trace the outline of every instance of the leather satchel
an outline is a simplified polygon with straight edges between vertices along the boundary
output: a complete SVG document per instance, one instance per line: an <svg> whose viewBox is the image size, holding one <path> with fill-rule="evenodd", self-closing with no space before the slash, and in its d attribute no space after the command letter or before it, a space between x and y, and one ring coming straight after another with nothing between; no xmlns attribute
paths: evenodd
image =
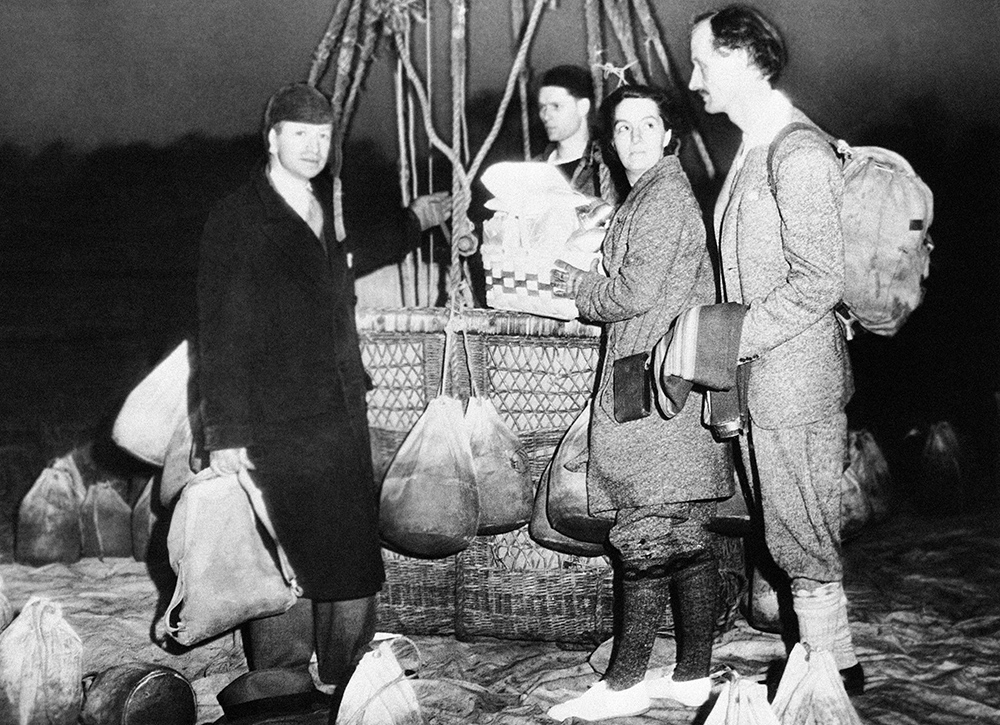
<svg viewBox="0 0 1000 725"><path fill-rule="evenodd" d="M172 516L167 540L170 564L178 576L175 590L162 621L166 633L180 644L187 646L206 640L253 619L279 614L288 610L302 594L284 551L277 541L260 492L244 468L237 474L220 477L207 468L197 475L182 491Z"/></svg>
<svg viewBox="0 0 1000 725"><path fill-rule="evenodd" d="M646 351L614 360L613 367L614 418L620 424L644 418L650 415L652 398L652 380L649 369L649 355Z"/></svg>

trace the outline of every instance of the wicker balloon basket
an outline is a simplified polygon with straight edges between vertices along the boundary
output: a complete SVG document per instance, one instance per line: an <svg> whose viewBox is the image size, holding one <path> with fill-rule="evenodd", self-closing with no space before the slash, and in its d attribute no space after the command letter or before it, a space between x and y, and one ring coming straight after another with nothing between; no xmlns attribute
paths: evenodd
<svg viewBox="0 0 1000 725"><path fill-rule="evenodd" d="M526 527L505 534L479 537L461 553L439 559L416 559L385 550L387 580L379 600L379 626L382 630L413 634L454 634L463 639L482 636L588 645L607 639L614 627L612 567L604 557L578 557L545 549L531 539ZM480 394L488 397L528 450L530 470L536 483L562 437L591 394L599 356L600 328L575 322L561 322L514 312L474 309L460 314L468 345L453 345L455 359L451 360L452 396L468 398L473 380ZM359 310L357 315L363 362L375 386L368 398L373 460L380 481L397 449L440 386L449 311L439 308ZM719 626L731 626L745 580L742 549L738 539L719 541L726 605Z"/></svg>

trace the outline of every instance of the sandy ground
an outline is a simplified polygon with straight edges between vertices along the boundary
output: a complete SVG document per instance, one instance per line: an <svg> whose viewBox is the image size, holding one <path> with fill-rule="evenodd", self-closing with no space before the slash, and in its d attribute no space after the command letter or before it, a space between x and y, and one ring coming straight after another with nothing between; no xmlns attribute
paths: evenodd
<svg viewBox="0 0 1000 725"><path fill-rule="evenodd" d="M847 546L847 585L856 644L868 677L868 692L852 701L864 722L888 725L935 725L1000 722L1000 531L995 513L936 520L900 514L865 531ZM86 559L76 564L32 568L15 564L0 566L7 598L19 609L33 594L58 600L68 621L83 638L85 672L124 662L149 661L177 668L193 682L199 699L199 723L210 723L221 714L213 695L245 668L236 637L231 634L182 653L168 653L151 640L151 613L156 610L157 592L144 565L128 559ZM412 666L417 672L412 684L426 724L490 723L497 725L524 725L549 722L544 713L549 706L583 690L596 679L607 658L607 643L592 652L568 649L552 643L507 641L488 637L464 643L451 636L412 636ZM717 641L714 658L719 669L728 667L749 678L762 674L768 663L784 653L779 636L753 630L742 618ZM641 716L618 720L622 723L701 723L709 711L659 706ZM673 640L661 637L654 652L652 666L672 663Z"/></svg>

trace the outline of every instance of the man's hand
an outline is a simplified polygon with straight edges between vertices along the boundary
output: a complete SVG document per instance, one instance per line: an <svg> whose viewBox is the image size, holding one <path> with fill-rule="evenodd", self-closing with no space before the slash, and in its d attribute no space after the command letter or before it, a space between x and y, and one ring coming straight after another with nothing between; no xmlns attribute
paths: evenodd
<svg viewBox="0 0 1000 725"><path fill-rule="evenodd" d="M247 450L244 446L243 448L235 448L214 450L210 452L210 469L218 476L223 476L238 473L242 468L251 469L254 467L247 454Z"/></svg>
<svg viewBox="0 0 1000 725"><path fill-rule="evenodd" d="M434 226L440 226L451 217L451 192L443 191L417 197L411 203L409 208L416 215L422 232Z"/></svg>

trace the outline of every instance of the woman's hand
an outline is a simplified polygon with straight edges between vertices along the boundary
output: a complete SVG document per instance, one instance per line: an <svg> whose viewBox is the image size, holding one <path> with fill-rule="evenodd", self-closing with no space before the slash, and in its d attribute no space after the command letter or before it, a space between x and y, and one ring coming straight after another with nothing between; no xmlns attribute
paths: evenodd
<svg viewBox="0 0 1000 725"><path fill-rule="evenodd" d="M562 260L555 260L551 275L551 281L553 292L553 296L558 297L575 298L586 272L569 264ZM595 259L595 267L597 263Z"/></svg>

